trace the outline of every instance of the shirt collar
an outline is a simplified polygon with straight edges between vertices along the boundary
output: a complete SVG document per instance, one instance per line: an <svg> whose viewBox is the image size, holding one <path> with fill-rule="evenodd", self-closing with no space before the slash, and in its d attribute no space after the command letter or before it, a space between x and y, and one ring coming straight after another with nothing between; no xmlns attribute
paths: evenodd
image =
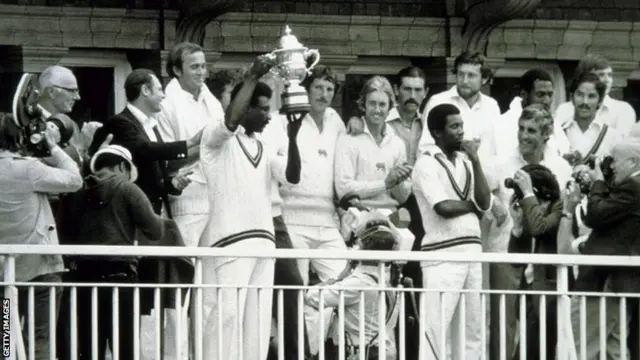
<svg viewBox="0 0 640 360"><path fill-rule="evenodd" d="M392 122L396 121L401 120L400 114L396 106L394 108L390 110L388 115L385 121L388 122ZM416 112L416 113L413 120L416 121L420 121L421 117L419 112Z"/></svg>
<svg viewBox="0 0 640 360"><path fill-rule="evenodd" d="M459 93L456 85L453 85L448 91L448 95L452 100L456 100L467 103L466 102L466 101ZM478 99L474 105L471 107L482 106L483 100L485 96L482 92L483 91L479 91L478 94L479 94Z"/></svg>
<svg viewBox="0 0 640 360"><path fill-rule="evenodd" d="M390 134L388 130L387 132L387 128L386 121L382 129L382 134L383 138L380 144L378 145L382 146L386 145L390 140ZM370 137L371 139L375 141L375 139L368 127L367 123L364 118L362 116L362 120L364 124L364 128L363 133Z"/></svg>
<svg viewBox="0 0 640 360"><path fill-rule="evenodd" d="M128 102L127 107L129 110L144 127L151 127L151 128L156 125L157 125L157 122L153 119L147 116L138 108L134 105Z"/></svg>
<svg viewBox="0 0 640 360"><path fill-rule="evenodd" d="M203 100L205 92L206 85L204 84L202 85L198 94L197 99L190 93L182 88L177 78L172 78L169 82L166 87L165 92L167 96L170 94L179 96L184 99L198 102Z"/></svg>

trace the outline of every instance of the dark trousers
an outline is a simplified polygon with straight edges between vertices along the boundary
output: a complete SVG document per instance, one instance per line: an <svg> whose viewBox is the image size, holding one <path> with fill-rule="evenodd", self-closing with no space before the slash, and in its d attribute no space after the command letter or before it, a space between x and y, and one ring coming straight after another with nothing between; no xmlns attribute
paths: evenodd
<svg viewBox="0 0 640 360"><path fill-rule="evenodd" d="M114 289L110 287L97 287L97 319L92 319L92 287L79 287L77 292L78 344L79 359L104 360L108 341L111 351L114 352L113 345L114 316L113 295ZM119 345L119 358L125 360L134 358L134 295L134 289L129 287L118 287L117 325L116 332ZM112 272L84 269L78 276L78 282L117 283L134 283L138 281L137 276L129 271L114 268ZM98 358L93 358L92 353L93 343L97 344ZM97 329L97 334L92 334L94 322Z"/></svg>
<svg viewBox="0 0 640 360"><path fill-rule="evenodd" d="M283 317L284 335L284 345L285 359L290 360L298 360L298 355L299 347L304 346L306 355L309 348L306 334L304 321L301 325L304 332L304 343L300 345L298 337L298 311L304 310L298 306L298 290L282 290L284 309ZM274 277L274 285L304 286L304 285L295 259L276 259ZM293 247L286 226L282 217L278 216L273 218L276 242L276 248L281 249L292 249ZM273 315L277 320L278 308L278 298L281 290L275 290L273 293Z"/></svg>
<svg viewBox="0 0 640 360"><path fill-rule="evenodd" d="M405 292L405 313L400 315L398 325L402 320L405 324L405 338L401 339L399 335L399 329L400 325L396 326L396 348L400 349L399 341L405 341L406 359L417 359L419 355L419 347L420 339L419 326L416 312L411 305L414 298L417 307L419 303L419 293ZM422 239L425 233L422 222L421 216L415 196L411 195L407 201L402 207L408 211L411 217L409 229L415 237L414 243L412 247L412 251L419 251ZM422 288L422 272L419 262L408 262L403 268L403 277L412 279L414 288Z"/></svg>
<svg viewBox="0 0 640 360"><path fill-rule="evenodd" d="M557 299L553 296L545 296L546 318L545 328L546 334L546 339L541 339L540 335L541 317L545 315L540 313L541 307L541 296L535 295L526 295L526 319L520 319L520 321L526 321L526 338L519 341L526 341L526 355L526 359L540 359L540 345L542 341L546 341L546 359L555 359L557 339ZM519 349L516 347L513 360L525 359L525 356L521 356ZM515 309L519 311L519 304L517 304ZM528 290L537 290L529 288Z"/></svg>
<svg viewBox="0 0 640 360"><path fill-rule="evenodd" d="M49 325L51 321L57 322L60 299L62 289L57 286L54 294L56 307L54 315L50 313L50 301L52 301L49 286L34 286L34 294L33 298L34 310L34 314L29 313L28 309L29 303L28 287L18 287L18 311L21 317L25 317L23 335L26 353L29 354L30 341L29 336L31 319L33 319L34 333L34 347L36 359L49 359L51 350ZM40 282L61 283L61 276L58 274L43 274L32 279L28 282Z"/></svg>

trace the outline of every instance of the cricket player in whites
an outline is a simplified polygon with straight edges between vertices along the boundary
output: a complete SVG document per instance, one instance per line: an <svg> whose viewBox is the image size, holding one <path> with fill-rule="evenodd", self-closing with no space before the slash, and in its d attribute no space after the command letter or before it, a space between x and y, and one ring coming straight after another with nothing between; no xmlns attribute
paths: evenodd
<svg viewBox="0 0 640 360"><path fill-rule="evenodd" d="M287 129L289 141L287 156L277 156L276 152L264 149L265 145L256 137L270 121L270 103L272 89L257 80L269 71L273 64L267 57L260 56L255 61L246 79L234 88L231 95L232 99L225 116L224 122L213 122L206 126L203 133L200 153L209 190L210 212L209 221L199 245L203 247L258 249L275 249L275 241L271 197L272 181L273 177L282 183L297 184L300 180L300 157L296 140L301 121L289 123ZM265 288L273 285L275 259L235 258L214 257L203 260L203 283L222 285L221 289L209 288L204 289L204 303L212 307L210 313L204 315L204 360L266 360L270 335L272 290ZM263 290L242 288L238 291L237 286L261 286Z"/></svg>

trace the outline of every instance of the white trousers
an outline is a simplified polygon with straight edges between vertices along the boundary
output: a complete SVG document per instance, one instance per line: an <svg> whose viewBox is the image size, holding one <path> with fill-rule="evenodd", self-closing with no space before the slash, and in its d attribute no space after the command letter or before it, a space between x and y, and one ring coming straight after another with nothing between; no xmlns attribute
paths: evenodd
<svg viewBox="0 0 640 360"><path fill-rule="evenodd" d="M203 261L203 284L219 284L223 288L205 288L203 292L206 306L203 325L204 343L204 360L263 360L267 359L270 336L272 304L272 289L266 287L273 286L275 259L230 258L211 258ZM244 240L229 246L257 249L273 249L276 244L261 238ZM247 289L246 285L261 287Z"/></svg>
<svg viewBox="0 0 640 360"><path fill-rule="evenodd" d="M165 309L164 340L164 360L188 360L190 350L189 346L190 332L189 319L187 315L186 306L193 304L194 292L191 291L190 299L191 304L185 304L179 315L175 309ZM208 214L190 214L186 215L175 216L174 219L187 247L197 247L201 237L207 224L208 218ZM154 309L150 316L141 316L141 349L143 359L154 359L156 356L155 344L156 344L155 338L157 329L156 318Z"/></svg>
<svg viewBox="0 0 640 360"><path fill-rule="evenodd" d="M313 226L291 225L287 224L289 234L294 249L313 249L336 250L345 250L346 246L345 242L337 227L323 227ZM309 267L311 266L321 281L326 281L330 279L335 278L344 270L347 264L347 260L317 259L298 259L297 263L305 286L309 283Z"/></svg>
<svg viewBox="0 0 640 360"><path fill-rule="evenodd" d="M425 334L429 337L422 336L420 342L420 360L444 360L448 358L447 347L451 347L451 358L455 360L477 360L481 358L482 346L481 337L482 311L480 291L482 287L482 263L423 262L421 265L423 277L423 285L424 289L446 291L442 293L436 291L422 292L420 299L420 321L424 323L423 327ZM459 290L473 290L473 293L460 293ZM446 341L450 333L450 344Z"/></svg>

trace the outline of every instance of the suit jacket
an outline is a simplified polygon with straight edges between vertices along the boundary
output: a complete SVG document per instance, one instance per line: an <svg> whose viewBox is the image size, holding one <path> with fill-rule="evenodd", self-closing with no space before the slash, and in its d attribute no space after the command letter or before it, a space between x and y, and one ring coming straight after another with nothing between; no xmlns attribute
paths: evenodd
<svg viewBox="0 0 640 360"><path fill-rule="evenodd" d="M592 255L611 255L634 256L640 255L640 241L638 237L640 233L640 174L629 178L609 188L604 181L595 181L592 185L588 198L587 211L583 222L592 229L581 253ZM612 291L627 292L640 292L640 271L635 268L615 267L603 267L581 267L576 286L579 291L597 291L602 290L605 282L609 281L609 286Z"/></svg>
<svg viewBox="0 0 640 360"><path fill-rule="evenodd" d="M122 112L109 118L101 128L97 130L89 150L89 154L94 154L102 143L108 134L113 134L111 144L124 146L132 153L133 161L138 169L138 178L136 183L150 199L156 213L160 213L163 201L168 209L167 194L179 195L180 191L176 190L171 184L168 174L166 162L170 160L181 160L187 158L187 150L186 141L169 142L165 143L160 139L156 142L151 141L141 123L129 109L125 108Z"/></svg>
<svg viewBox="0 0 640 360"><path fill-rule="evenodd" d="M557 234L559 225L562 215L562 201L560 200L553 202L547 207L541 205L535 195L521 200L519 202L523 215L523 232L520 237L516 237L512 234L509 242L508 251L512 253L524 253L553 254L557 254ZM534 278L534 284L543 288L550 285L555 289L556 271L555 266L551 265L535 265L533 270ZM532 248L532 243L534 237L536 241L534 250ZM523 276L521 285L525 285Z"/></svg>

